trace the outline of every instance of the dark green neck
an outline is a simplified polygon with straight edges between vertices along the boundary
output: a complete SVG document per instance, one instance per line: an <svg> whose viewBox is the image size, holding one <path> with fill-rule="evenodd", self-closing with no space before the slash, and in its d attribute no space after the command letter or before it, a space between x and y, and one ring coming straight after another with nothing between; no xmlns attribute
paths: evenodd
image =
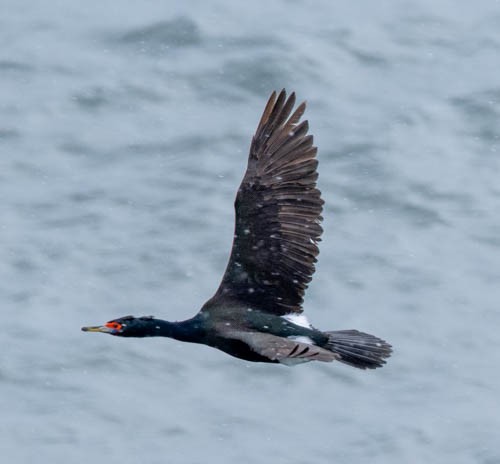
<svg viewBox="0 0 500 464"><path fill-rule="evenodd" d="M200 340L203 332L198 321L191 319L184 321L176 322L172 322L159 319L151 319L148 325L146 336L159 336L172 338L181 341L194 342Z"/></svg>

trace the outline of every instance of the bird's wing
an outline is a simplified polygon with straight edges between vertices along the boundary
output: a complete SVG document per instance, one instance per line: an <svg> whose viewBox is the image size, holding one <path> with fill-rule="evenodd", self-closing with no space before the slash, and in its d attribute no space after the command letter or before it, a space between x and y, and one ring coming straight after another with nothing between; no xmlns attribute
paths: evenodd
<svg viewBox="0 0 500 464"><path fill-rule="evenodd" d="M300 104L292 114L295 103L295 93L288 97L283 89L278 97L274 91L266 106L251 144L247 169L235 200L236 217L234 239L231 255L220 286L213 298L205 304L204 310L210 310L234 299L267 312L279 315L301 312L304 292L314 273L316 258L319 252L317 244L323 231L320 225L323 201L316 186L318 163L316 159L317 148L313 146L313 136L308 134L308 121L298 123L305 110L305 103Z"/></svg>
<svg viewBox="0 0 500 464"><path fill-rule="evenodd" d="M228 333L228 337L242 341L248 345L250 349L272 361L276 361L283 364L292 365L314 360L328 362L340 359L339 355L331 351L326 350L318 346L304 343L266 333L258 332L236 331L232 333Z"/></svg>

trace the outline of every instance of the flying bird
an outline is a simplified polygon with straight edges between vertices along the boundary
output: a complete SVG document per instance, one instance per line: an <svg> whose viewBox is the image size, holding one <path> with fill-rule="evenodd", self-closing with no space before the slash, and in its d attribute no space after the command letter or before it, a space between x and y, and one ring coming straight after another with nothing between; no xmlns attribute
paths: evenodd
<svg viewBox="0 0 500 464"><path fill-rule="evenodd" d="M312 326L304 315L302 306L305 291L313 275L319 252L318 243L322 234L321 217L323 201L316 185L318 174L317 148L313 144L313 136L308 134L308 120L300 121L307 105L303 102L294 110L296 97L293 92L288 98L284 89L277 95L275 91L270 96L251 143L247 169L236 196L235 205L236 216L234 238L230 258L218 289L195 316L184 321L173 322L147 317L124 316L98 326L81 328L87 332L100 332L122 337L169 337L177 340L208 345L243 360L291 365L315 360L324 362L337 361L362 369L381 367L392 352L391 345L378 337L355 330L322 331Z"/></svg>

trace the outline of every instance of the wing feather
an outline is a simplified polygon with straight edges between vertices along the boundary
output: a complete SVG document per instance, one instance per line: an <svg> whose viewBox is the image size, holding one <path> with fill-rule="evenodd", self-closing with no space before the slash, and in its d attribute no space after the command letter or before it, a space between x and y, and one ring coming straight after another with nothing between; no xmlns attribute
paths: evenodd
<svg viewBox="0 0 500 464"><path fill-rule="evenodd" d="M314 264L319 251L317 244L322 233L321 216L323 202L320 191L316 187L318 162L316 158L317 150L313 145L313 136L308 134L309 126L307 121L299 122L305 111L306 104L302 103L292 112L296 101L294 92L287 98L284 90L277 95L274 91L268 101L251 144L247 170L238 191L235 203L236 219L234 239L231 255L220 286L213 298L205 304L204 310L215 310L227 300L235 300L271 313L282 315L292 312L301 312L304 293L315 269Z"/></svg>
<svg viewBox="0 0 500 464"><path fill-rule="evenodd" d="M318 361L329 362L340 359L339 355L333 352L320 347L265 333L257 332L247 332L241 331L229 333L228 337L241 341L247 344L250 349L271 361L292 365L314 360Z"/></svg>

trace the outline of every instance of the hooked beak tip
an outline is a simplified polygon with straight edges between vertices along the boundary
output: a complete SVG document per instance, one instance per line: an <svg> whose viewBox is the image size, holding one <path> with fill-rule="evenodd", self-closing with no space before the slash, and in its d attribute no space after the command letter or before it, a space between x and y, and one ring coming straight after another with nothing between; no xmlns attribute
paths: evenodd
<svg viewBox="0 0 500 464"><path fill-rule="evenodd" d="M101 326L96 326L94 327L82 327L81 330L85 332L106 332L105 327Z"/></svg>

